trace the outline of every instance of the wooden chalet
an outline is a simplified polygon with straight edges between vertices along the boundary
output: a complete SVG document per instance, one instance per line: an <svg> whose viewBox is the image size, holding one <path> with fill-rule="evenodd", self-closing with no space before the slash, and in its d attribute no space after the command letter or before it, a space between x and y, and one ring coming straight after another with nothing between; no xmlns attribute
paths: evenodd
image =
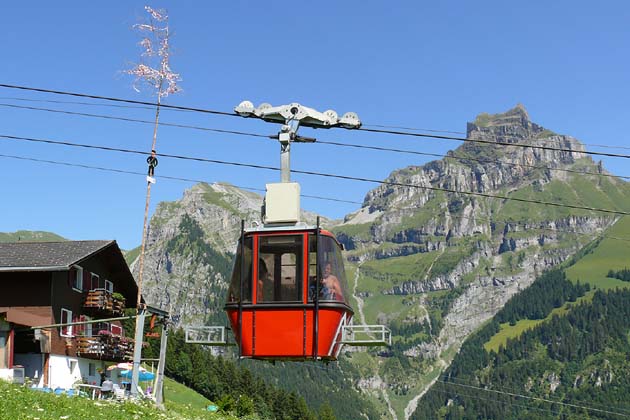
<svg viewBox="0 0 630 420"><path fill-rule="evenodd" d="M100 385L100 370L105 369L107 362L131 361L133 350L133 340L126 337L121 322L114 321L36 329L31 327L113 318L121 316L125 307L136 307L137 286L120 249L115 241L85 241L0 243L0 376L9 376L17 370L40 386L70 388L77 381Z"/></svg>

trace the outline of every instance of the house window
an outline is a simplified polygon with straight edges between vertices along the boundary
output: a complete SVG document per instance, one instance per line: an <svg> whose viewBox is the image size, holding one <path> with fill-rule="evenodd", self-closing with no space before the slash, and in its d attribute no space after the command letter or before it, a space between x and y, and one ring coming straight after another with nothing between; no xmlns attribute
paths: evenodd
<svg viewBox="0 0 630 420"><path fill-rule="evenodd" d="M95 364L93 363L89 363L88 366L88 375L91 376L95 376L96 374Z"/></svg>
<svg viewBox="0 0 630 420"><path fill-rule="evenodd" d="M73 290L81 292L83 289L83 271L82 267L78 266L73 266L72 286Z"/></svg>
<svg viewBox="0 0 630 420"><path fill-rule="evenodd" d="M107 280L105 280L105 290L110 293L113 293L113 283L111 281Z"/></svg>
<svg viewBox="0 0 630 420"><path fill-rule="evenodd" d="M61 324L65 324L73 322L72 321L72 311L64 308L62 308L61 311ZM60 335L63 337L72 337L73 328L72 325L65 325L60 328Z"/></svg>
<svg viewBox="0 0 630 420"><path fill-rule="evenodd" d="M119 336L121 336L123 331L121 327L117 325L111 324L111 331L112 335Z"/></svg>

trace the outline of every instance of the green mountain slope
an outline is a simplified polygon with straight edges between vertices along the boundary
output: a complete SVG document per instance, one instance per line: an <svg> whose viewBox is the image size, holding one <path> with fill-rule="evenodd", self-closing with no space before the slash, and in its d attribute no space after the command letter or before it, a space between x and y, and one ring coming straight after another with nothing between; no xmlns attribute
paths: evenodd
<svg viewBox="0 0 630 420"><path fill-rule="evenodd" d="M15 232L0 232L0 242L17 242L19 241L32 242L65 241L66 239L52 232L19 230Z"/></svg>
<svg viewBox="0 0 630 420"><path fill-rule="evenodd" d="M630 217L625 217L607 230L604 237L588 245L563 267L542 276L528 289L511 299L492 320L466 340L450 367L419 403L413 419L442 418L446 419L467 418L496 419L512 418L571 419L586 418L599 419L618 418L629 415L630 407L627 397L630 392L629 374L630 344L630 282L605 276L612 270L613 274L627 266L627 256L630 252L629 236Z"/></svg>

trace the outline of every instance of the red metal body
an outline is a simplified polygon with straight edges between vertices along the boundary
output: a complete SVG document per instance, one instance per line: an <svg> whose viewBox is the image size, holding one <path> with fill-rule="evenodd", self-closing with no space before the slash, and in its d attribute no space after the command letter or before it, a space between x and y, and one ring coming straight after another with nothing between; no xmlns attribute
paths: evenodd
<svg viewBox="0 0 630 420"><path fill-rule="evenodd" d="M296 273L294 277L295 284L289 284L294 294L295 299L278 301L268 300L261 301L262 293L258 290L259 282L250 280L259 278L260 272L259 263L254 263L244 269L246 276L242 283L245 290L242 303L236 288L240 278L241 262L239 253L235 265L230 294L225 308L242 357L272 360L303 360L307 359L336 360L340 350L341 325L350 321L353 314L344 297L340 296L334 300L314 296L316 281L314 245L317 234L315 228L300 230L285 230L281 231L265 230L254 231L245 233L244 237L251 246L252 262L262 261L263 255L270 260L273 255L277 261L284 261L287 247L274 247L273 243L289 238L294 242L291 255L296 262L289 266ZM326 258L341 261L341 248L332 234L321 230L318 241L327 244ZM337 264L338 282L345 289L345 272ZM276 282L284 282L288 277L276 276ZM283 267L277 267L275 272L284 274ZM263 245L264 238L273 245ZM316 259L322 265L321 255Z"/></svg>

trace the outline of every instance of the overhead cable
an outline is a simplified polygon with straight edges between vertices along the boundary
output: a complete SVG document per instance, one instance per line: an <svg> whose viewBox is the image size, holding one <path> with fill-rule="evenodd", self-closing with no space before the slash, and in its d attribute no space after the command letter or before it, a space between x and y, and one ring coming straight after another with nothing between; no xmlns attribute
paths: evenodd
<svg viewBox="0 0 630 420"><path fill-rule="evenodd" d="M0 103L0 106L19 109L24 109L42 111L71 115L122 121L155 125L155 121L144 120L125 117L114 116L99 114L95 114L45 108L24 106L4 103ZM166 126L191 129L228 134L242 135L252 137L269 138L269 136L260 134L231 130L212 128L181 124L172 123L158 122L159 126ZM162 103L159 107L163 107Z"/></svg>
<svg viewBox="0 0 630 420"><path fill-rule="evenodd" d="M146 173L106 167L81 164L61 161L41 159L15 155L0 154L0 157L43 163L88 169L92 169L101 171L142 176L145 177ZM324 197L315 195L300 194L301 197L335 202L339 202L353 204L362 204L361 202L328 197ZM190 178L161 175L157 178L179 181L198 183L210 183L210 181ZM250 187L230 184L230 185L240 189L252 191L265 192L264 189Z"/></svg>
<svg viewBox="0 0 630 420"><path fill-rule="evenodd" d="M537 401L565 406L595 412L623 417L630 418L630 415L622 413L581 405L570 403L562 402L555 400L550 400L545 398L523 395L524 394L503 391L458 383L445 381L437 379L437 382L449 385L471 389L474 389L490 393L506 395L517 398L522 398Z"/></svg>
<svg viewBox="0 0 630 420"><path fill-rule="evenodd" d="M630 212L625 211L567 204L505 196L479 192L455 190L455 189L419 185L383 180L379 180L368 178L303 170L292 170L292 173L347 180L412 188L434 191L439 191L458 194L534 204L552 206L556 207L599 212L620 215L630 215ZM8 135L0 135L0 138L13 140L52 144L91 149L105 150L117 152L145 155L143 151L77 143ZM155 153L159 156L183 160L203 162L231 166L280 171L280 168L270 166L196 157L161 153Z"/></svg>
<svg viewBox="0 0 630 420"><path fill-rule="evenodd" d="M520 147L544 150L578 153L588 155L603 156L630 159L630 155L577 150L544 146L486 140L471 139L462 137L447 136L432 134L415 133L411 132L395 130L373 129L365 127L357 129L353 128L352 130L405 136L429 138L496 145ZM0 84L0 87L4 88L72 96L111 101L143 105L155 106L156 104L149 102L87 94L55 90L16 85L4 84ZM237 113L198 108L164 104L160 104L161 108L175 109L227 116L236 117L240 117Z"/></svg>
<svg viewBox="0 0 630 420"><path fill-rule="evenodd" d="M626 414L630 414L630 409L626 409L618 407L611 407L610 404L599 404L588 401L588 406L591 407L597 406L602 407L609 409L613 408L619 412L623 412ZM450 377L445 374L443 374L438 377L441 378L446 379L449 381L455 381L461 383L475 385L471 381L467 381L461 378L457 377ZM498 387L493 384L491 389L496 389L515 393L519 393L522 391L509 388L504 386ZM563 401L555 400L548 398L552 401L560 403ZM583 400L577 400L577 403L583 404Z"/></svg>
<svg viewBox="0 0 630 420"><path fill-rule="evenodd" d="M472 139L464 137L459 137L436 135L431 134L415 133L403 131L388 130L364 128L359 128L354 130L369 132L404 136L428 138L432 138L457 141L469 143L476 143L527 148L561 152L580 153L580 154L611 157L619 158L630 159L630 155L588 151L583 151L572 149L539 145L534 145L519 143L514 143L490 140Z"/></svg>
<svg viewBox="0 0 630 420"><path fill-rule="evenodd" d="M95 95L47 89L29 87L16 85L0 84L0 87L12 89L15 89L38 92L79 97L102 100L124 103L136 104L141 105L156 106L157 104L150 102L126 99ZM228 112L218 111L200 108L180 106L166 104L160 103L160 108L179 109L177 110L193 111L203 113L242 118L240 116L232 112Z"/></svg>
<svg viewBox="0 0 630 420"><path fill-rule="evenodd" d="M386 147L362 145L323 140L318 140L315 144L323 144L341 147L354 148L379 151L435 157L440 158L447 158L465 162L473 161L473 162L497 164L515 167L521 167L562 172L615 178L630 179L630 176L619 175L581 170L558 168L542 165L534 165L502 161L503 160L483 159L471 157L462 157L451 154L442 155L442 154L423 152L411 150ZM154 125L154 121L108 115L87 113L46 108L25 106L5 103L0 103L0 106L12 108L41 111L79 116L138 123ZM158 125L180 128L192 129L196 130L262 138L270 138L271 136L255 133L198 126L163 122Z"/></svg>
<svg viewBox="0 0 630 420"><path fill-rule="evenodd" d="M519 404L508 400L501 400L494 398L485 398L462 393L458 391L452 390L450 391L437 389L432 387L426 392L435 392L443 394L449 396L457 396L465 398L469 398L482 401L499 403L504 405L508 405L516 407L523 408L527 410L533 410L547 413L551 413L557 415L558 413L550 409L535 407L528 405Z"/></svg>
<svg viewBox="0 0 630 420"><path fill-rule="evenodd" d="M93 102L71 101L37 99L17 97L4 97L0 96L0 100L12 100L24 102L38 102L43 103L66 104L86 106L96 106L135 109L154 110L155 106L129 105L112 104L99 102ZM388 128L412 131L429 132L441 133L460 134L466 135L468 133L460 131L440 130L424 128L418 128L401 126L369 124L363 124L363 127ZM582 142L583 145L602 148L630 150L629 146L609 145ZM188 112L194 112L189 110L173 109L173 111ZM517 137L509 135L504 136L517 138Z"/></svg>
<svg viewBox="0 0 630 420"><path fill-rule="evenodd" d="M548 227L534 226L532 222L527 223L522 221L492 219L473 216L459 215L455 214L450 216L454 219L461 219L479 222L523 226L527 231L532 232L542 231L553 232L558 234L562 233L570 235L585 236L591 240L596 233L590 233L559 229ZM42 159L14 155L0 154L1 157L34 162L52 164L70 167L75 167L116 173L136 175L145 177L146 173L106 167L81 164L61 161ZM322 196L314 195L301 194L302 197L320 200L362 205L362 202ZM161 175L157 178L163 179L187 182L200 183L212 183L206 180L195 179L183 177L178 177L166 175ZM597 237L630 242L630 238L623 238L600 233ZM264 192L264 189L250 187L230 184L235 187L246 190Z"/></svg>

